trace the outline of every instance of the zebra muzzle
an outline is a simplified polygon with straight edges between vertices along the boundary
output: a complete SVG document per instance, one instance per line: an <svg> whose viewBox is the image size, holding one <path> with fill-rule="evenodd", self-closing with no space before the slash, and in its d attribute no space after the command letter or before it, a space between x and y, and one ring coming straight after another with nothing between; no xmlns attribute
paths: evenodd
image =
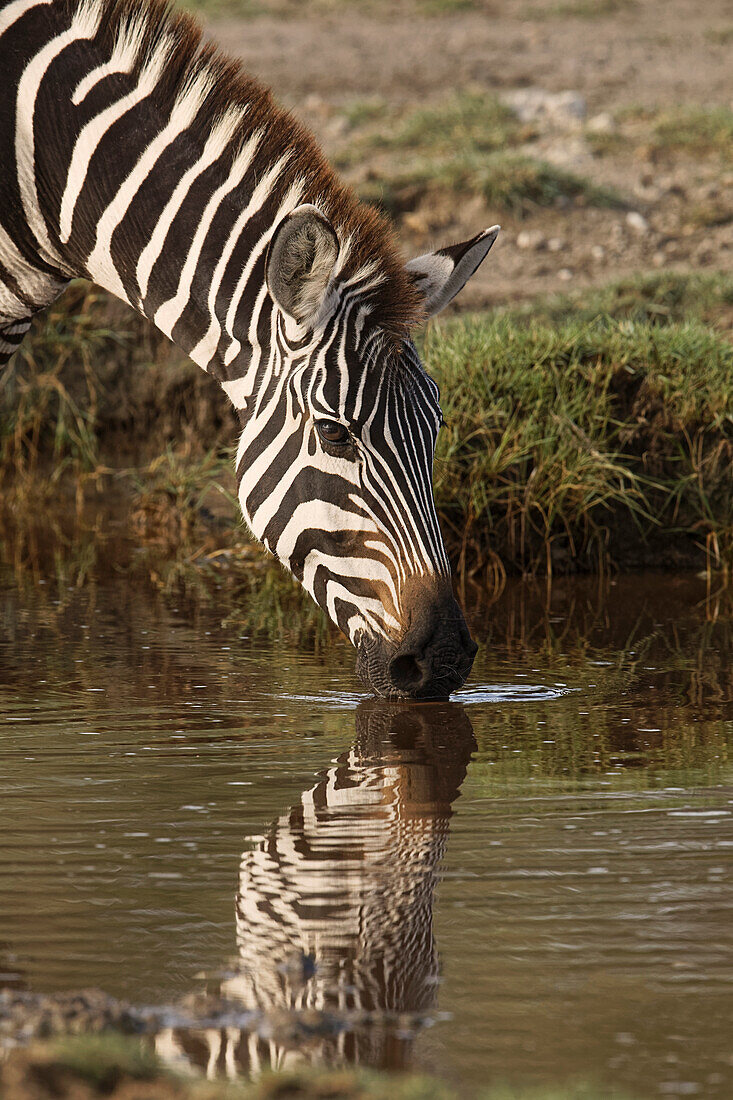
<svg viewBox="0 0 733 1100"><path fill-rule="evenodd" d="M357 672L364 684L378 695L390 698L443 700L463 685L468 676L478 647L471 638L462 611L454 599L448 583L438 578L417 577L408 579L402 594L402 609L407 625L398 643L392 644L384 639L364 636L358 645Z"/></svg>

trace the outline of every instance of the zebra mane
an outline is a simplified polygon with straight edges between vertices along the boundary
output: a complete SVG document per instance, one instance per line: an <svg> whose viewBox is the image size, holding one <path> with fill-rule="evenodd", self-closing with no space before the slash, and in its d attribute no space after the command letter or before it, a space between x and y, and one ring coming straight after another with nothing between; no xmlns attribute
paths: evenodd
<svg viewBox="0 0 733 1100"><path fill-rule="evenodd" d="M226 56L217 46L203 40L202 28L192 16L173 10L167 0L61 0L73 20L92 20L98 25L98 36L117 57L126 57L131 74L154 73L154 95L162 110L170 110L174 103L190 111L192 132L200 131L203 142L213 131L221 135L222 151L229 150L233 160L255 132L261 134L254 163L260 176L287 154L276 185L283 198L291 188L301 193L300 201L316 204L334 225L342 248L338 268L340 278L351 283L365 280L370 312L383 331L400 340L421 317L421 297L400 256L392 227L380 213L359 200L353 190L336 177L311 132L275 102L268 88L243 70L241 63Z"/></svg>

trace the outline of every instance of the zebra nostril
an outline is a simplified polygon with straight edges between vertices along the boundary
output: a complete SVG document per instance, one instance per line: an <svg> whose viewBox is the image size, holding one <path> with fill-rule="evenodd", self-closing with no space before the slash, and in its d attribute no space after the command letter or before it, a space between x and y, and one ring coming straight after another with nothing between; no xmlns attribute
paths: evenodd
<svg viewBox="0 0 733 1100"><path fill-rule="evenodd" d="M398 690L409 691L421 687L425 679L425 671L423 666L416 656L410 653L397 655L390 663L389 670L391 682Z"/></svg>

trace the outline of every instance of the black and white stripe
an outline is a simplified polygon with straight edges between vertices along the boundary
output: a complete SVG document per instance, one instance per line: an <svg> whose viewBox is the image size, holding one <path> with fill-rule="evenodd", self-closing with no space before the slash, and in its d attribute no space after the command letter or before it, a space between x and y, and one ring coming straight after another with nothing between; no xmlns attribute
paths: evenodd
<svg viewBox="0 0 733 1100"><path fill-rule="evenodd" d="M395 646L406 630L402 594L407 577L449 579L449 569L432 499L431 466L441 417L437 388L426 374L407 335L410 324L449 302L481 262L496 236L496 227L463 244L401 264L384 223L335 179L310 136L272 102L268 92L202 41L191 19L171 15L159 0L13 0L0 6L0 150L0 366L15 352L34 314L54 300L72 277L86 276L145 315L218 381L237 409L243 426L237 460L240 505L253 532L288 567L353 642L380 637ZM318 421L344 425L348 444L330 448L319 435Z"/></svg>
<svg viewBox="0 0 733 1100"><path fill-rule="evenodd" d="M233 1007L252 1014L250 1029L212 1029L203 1037L169 1030L156 1041L160 1053L174 1063L186 1058L206 1068L210 1074L257 1074L267 1067L281 1068L304 1060L328 1065L355 1062L369 1066L383 1066L387 1049L408 1061L411 1039L399 1040L406 1016L428 1015L435 1005L439 972L432 917L434 893L453 809L476 741L466 711L454 706L416 709L371 700L356 711L356 740L287 811L278 816L262 837L252 838L241 860L236 903L237 958L234 971L221 983L221 994ZM298 1028L298 1020L310 1011L331 1017L337 1025L319 1036Z"/></svg>

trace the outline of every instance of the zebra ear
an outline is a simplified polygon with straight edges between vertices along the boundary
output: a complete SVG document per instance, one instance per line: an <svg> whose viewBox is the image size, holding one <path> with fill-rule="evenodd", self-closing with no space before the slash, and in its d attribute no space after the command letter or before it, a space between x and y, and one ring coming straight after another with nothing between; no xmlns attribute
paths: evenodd
<svg viewBox="0 0 733 1100"><path fill-rule="evenodd" d="M281 309L301 324L315 318L323 302L339 251L339 242L333 226L317 208L309 204L302 204L279 223L271 240L266 261L266 281L271 296Z"/></svg>
<svg viewBox="0 0 733 1100"><path fill-rule="evenodd" d="M413 278L418 289L425 297L424 309L427 317L433 316L445 307L458 293L478 268L490 250L500 230L500 226L496 225L485 230L466 242L446 247L416 258L407 263L406 268Z"/></svg>

